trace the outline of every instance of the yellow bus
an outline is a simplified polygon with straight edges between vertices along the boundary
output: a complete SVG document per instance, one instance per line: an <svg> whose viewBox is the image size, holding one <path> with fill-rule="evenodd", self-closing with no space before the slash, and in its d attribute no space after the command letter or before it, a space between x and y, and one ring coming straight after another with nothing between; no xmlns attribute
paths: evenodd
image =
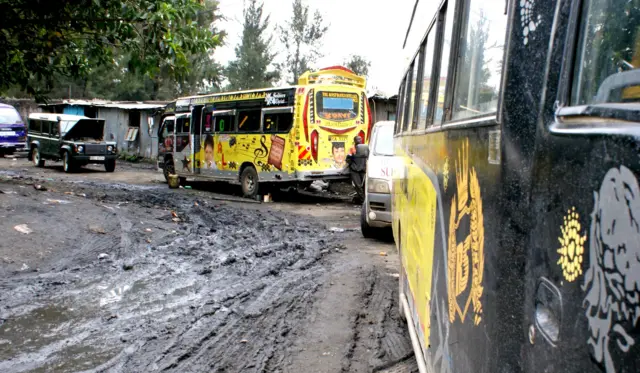
<svg viewBox="0 0 640 373"><path fill-rule="evenodd" d="M259 185L282 187L295 184L309 184L315 180L345 179L349 177L346 167L346 158L357 135L367 142L371 131L371 113L365 91L366 79L341 66L334 66L313 72L303 73L296 86L211 94L181 98L168 105L158 132L159 141L158 166L166 174L176 174L182 179L221 180L240 184L244 195L253 199L259 192Z"/></svg>
<svg viewBox="0 0 640 373"><path fill-rule="evenodd" d="M402 161L392 182L392 227L401 259L399 290L400 313L406 318L420 372L559 372L640 372L640 163L638 159L640 124L640 16L640 3L614 0L449 0L437 1L417 0L404 47L409 61L399 86L398 111L394 137L394 152Z"/></svg>

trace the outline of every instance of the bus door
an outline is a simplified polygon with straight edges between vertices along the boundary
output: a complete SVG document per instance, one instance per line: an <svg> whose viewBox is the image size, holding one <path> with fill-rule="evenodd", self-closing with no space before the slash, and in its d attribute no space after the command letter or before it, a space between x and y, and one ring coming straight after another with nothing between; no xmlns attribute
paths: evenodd
<svg viewBox="0 0 640 373"><path fill-rule="evenodd" d="M201 171L202 175L217 176L222 176L221 171L237 168L229 159L232 152L232 148L236 145L233 135L235 128L236 114L236 110L213 110L209 109L204 111L203 118L204 122L203 129L203 160L204 165ZM208 134L204 133L208 128Z"/></svg>
<svg viewBox="0 0 640 373"><path fill-rule="evenodd" d="M173 154L174 146L175 135L174 131L175 127L175 116L171 115L163 118L161 124L158 128L158 162L164 162L165 155Z"/></svg>
<svg viewBox="0 0 640 373"><path fill-rule="evenodd" d="M202 145L201 141L202 127L203 123L202 122L203 106L195 106L191 112L191 125L190 134L191 132L190 143L192 144L191 155L192 173L197 174L201 174L202 162L200 155L202 151Z"/></svg>
<svg viewBox="0 0 640 373"><path fill-rule="evenodd" d="M566 35L561 31L549 61L562 61L562 66L551 65L547 79L549 86L542 113L544 126L539 129L532 180L531 216L534 216L528 245L525 319L528 335L525 352L526 372L640 372L640 156L640 113L637 109L640 96L640 3L618 0L593 0L573 3Z"/></svg>
<svg viewBox="0 0 640 373"><path fill-rule="evenodd" d="M188 174L193 172L191 137L190 129L191 125L190 119L191 115L190 113L176 115L175 135L174 148L174 154L173 156L175 164L175 169L178 174Z"/></svg>

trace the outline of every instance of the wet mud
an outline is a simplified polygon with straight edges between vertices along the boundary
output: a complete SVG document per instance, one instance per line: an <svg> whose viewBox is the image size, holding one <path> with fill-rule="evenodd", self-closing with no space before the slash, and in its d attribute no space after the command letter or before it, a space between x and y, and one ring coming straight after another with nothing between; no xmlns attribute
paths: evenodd
<svg viewBox="0 0 640 373"><path fill-rule="evenodd" d="M316 328L309 316L319 304L318 294L332 290L328 278L346 276L355 295L343 311L350 329L342 331L336 361L343 371L379 371L411 357L410 342L397 315L397 279L371 265L360 266L358 271L341 273L339 262L356 260L345 255L344 238L357 232L334 233L314 218L265 208L244 208L215 200L198 191L177 191L154 185L113 184L106 181L55 181L46 183L46 191L36 190L32 185L40 181L26 174L0 174L0 229L4 234L0 249L0 371L9 373L28 372L284 372L298 370L292 366L297 346L314 343L304 335L309 328ZM32 231L24 234L14 227L23 223ZM312 371L325 371L321 360Z"/></svg>

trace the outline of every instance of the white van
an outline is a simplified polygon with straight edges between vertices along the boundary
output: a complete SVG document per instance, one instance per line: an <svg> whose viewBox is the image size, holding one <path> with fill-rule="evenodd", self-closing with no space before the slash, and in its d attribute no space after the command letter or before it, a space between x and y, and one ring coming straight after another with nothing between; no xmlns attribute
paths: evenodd
<svg viewBox="0 0 640 373"><path fill-rule="evenodd" d="M369 155L366 169L365 196L365 200L362 206L361 219L361 229L362 233L365 238L374 237L375 228L390 227L392 222L391 207L391 191L393 168L398 159L394 156L393 141L394 121L382 121L376 123L373 128L371 138L369 145Z"/></svg>

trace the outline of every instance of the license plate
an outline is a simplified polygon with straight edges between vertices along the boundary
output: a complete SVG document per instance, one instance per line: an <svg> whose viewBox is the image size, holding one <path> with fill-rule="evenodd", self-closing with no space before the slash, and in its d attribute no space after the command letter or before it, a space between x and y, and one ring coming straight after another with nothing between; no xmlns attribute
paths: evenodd
<svg viewBox="0 0 640 373"><path fill-rule="evenodd" d="M0 131L0 136L4 137L11 136L16 136L17 133L13 131Z"/></svg>
<svg viewBox="0 0 640 373"><path fill-rule="evenodd" d="M105 160L105 157L103 156L90 156L90 160L95 161L101 161Z"/></svg>

